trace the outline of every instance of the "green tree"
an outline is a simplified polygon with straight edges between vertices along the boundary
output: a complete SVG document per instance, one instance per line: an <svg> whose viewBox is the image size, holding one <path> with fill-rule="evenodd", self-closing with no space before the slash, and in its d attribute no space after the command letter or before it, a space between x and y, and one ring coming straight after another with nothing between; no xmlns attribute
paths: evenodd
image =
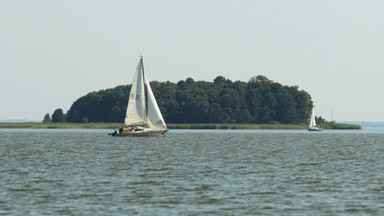
<svg viewBox="0 0 384 216"><path fill-rule="evenodd" d="M259 122L259 118L262 118L259 116L259 112L261 108L260 104L261 98L262 100L262 95L260 91L260 89L257 85L253 83L249 83L247 87L246 95L246 99L245 99L247 107L251 116L252 116L252 121L249 122L251 123L255 123Z"/></svg>
<svg viewBox="0 0 384 216"><path fill-rule="evenodd" d="M296 116L295 102L292 96L286 92L282 92L277 95L277 98L278 104L276 120L279 122L284 123L296 123L295 114Z"/></svg>
<svg viewBox="0 0 384 216"><path fill-rule="evenodd" d="M49 113L47 113L44 117L44 118L42 122L45 123L51 122L51 118Z"/></svg>
<svg viewBox="0 0 384 216"><path fill-rule="evenodd" d="M73 103L68 112L67 117L68 122L76 122L80 123L85 122L116 122L123 121L124 119L127 103L128 93L130 90L130 86L126 85L127 86L118 86L112 89L101 90L97 92L92 92L78 99Z"/></svg>
<svg viewBox="0 0 384 216"><path fill-rule="evenodd" d="M206 123L208 119L207 116L209 105L208 98L203 89L199 88L193 88L192 85L195 85L189 82L185 83L188 85L184 91L178 91L176 97L179 102L178 118L176 119L176 123ZM191 79L188 80L191 81Z"/></svg>
<svg viewBox="0 0 384 216"><path fill-rule="evenodd" d="M58 109L57 109L53 112L52 117L52 122L65 122L65 116L62 109L60 108Z"/></svg>

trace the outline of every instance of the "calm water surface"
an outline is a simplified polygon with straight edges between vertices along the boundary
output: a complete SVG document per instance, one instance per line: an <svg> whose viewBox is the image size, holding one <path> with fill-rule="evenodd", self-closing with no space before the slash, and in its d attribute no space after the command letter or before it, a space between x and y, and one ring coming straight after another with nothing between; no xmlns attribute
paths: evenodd
<svg viewBox="0 0 384 216"><path fill-rule="evenodd" d="M0 215L384 215L384 129L377 129L354 131L324 131L320 133L310 133L306 131L232 130L171 130L165 138L112 138L107 136L108 130L0 129Z"/></svg>

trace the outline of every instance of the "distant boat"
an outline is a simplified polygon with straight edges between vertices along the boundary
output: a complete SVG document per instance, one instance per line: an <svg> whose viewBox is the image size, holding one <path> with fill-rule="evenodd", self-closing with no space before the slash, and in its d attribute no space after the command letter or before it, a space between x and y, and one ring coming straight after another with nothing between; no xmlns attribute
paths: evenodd
<svg viewBox="0 0 384 216"><path fill-rule="evenodd" d="M124 126L110 134L109 135L117 137L122 137L126 136L131 137L152 137L165 136L168 129L164 120L153 93L148 80L144 72L143 60L142 56L141 56L134 75L130 93L126 112L126 116L124 122Z"/></svg>
<svg viewBox="0 0 384 216"><path fill-rule="evenodd" d="M308 127L308 131L322 131L322 128L320 127L316 124L315 115L314 109L312 109L311 115Z"/></svg>

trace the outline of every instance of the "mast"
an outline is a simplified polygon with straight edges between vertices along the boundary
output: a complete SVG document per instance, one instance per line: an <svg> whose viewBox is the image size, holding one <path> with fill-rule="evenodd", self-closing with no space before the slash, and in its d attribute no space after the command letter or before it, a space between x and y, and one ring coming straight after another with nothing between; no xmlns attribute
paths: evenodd
<svg viewBox="0 0 384 216"><path fill-rule="evenodd" d="M145 77L145 73L143 61L143 57L144 56L140 55L140 61L142 69L142 77L144 88L144 122L143 129L144 131L146 124L147 126L148 117L148 113L147 90Z"/></svg>

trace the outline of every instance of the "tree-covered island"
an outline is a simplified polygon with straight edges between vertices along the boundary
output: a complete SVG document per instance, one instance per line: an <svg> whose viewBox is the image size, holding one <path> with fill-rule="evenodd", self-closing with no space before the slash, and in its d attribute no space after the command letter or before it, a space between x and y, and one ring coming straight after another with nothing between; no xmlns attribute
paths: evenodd
<svg viewBox="0 0 384 216"><path fill-rule="evenodd" d="M216 128L215 124L288 124L306 125L313 105L310 94L296 86L286 86L268 79L264 76L260 75L251 78L248 82L238 81L232 81L222 76L216 77L213 82L203 81L196 81L191 78L176 83L152 81L151 86L166 122L171 125L178 124L177 128L183 128L182 124L200 124L209 128ZM48 113L44 117L44 121L77 123L122 122L125 116L130 84L90 93L81 97L74 102L66 114L57 108L51 118ZM333 128L334 124L318 116L319 123L326 128ZM361 129L354 127L351 129Z"/></svg>
<svg viewBox="0 0 384 216"><path fill-rule="evenodd" d="M152 81L151 85L159 106L167 123L278 123L293 124L306 122L313 105L310 95L305 91L300 89L296 86L285 86L267 79L265 76L257 76L252 78L247 82L236 81L234 82L221 76L217 76L213 82L201 81L194 81L191 77L177 83ZM120 122L124 119L129 91L130 91L130 85L126 85L90 93L80 98L73 103L67 114L66 122L75 122L79 123L92 122Z"/></svg>

